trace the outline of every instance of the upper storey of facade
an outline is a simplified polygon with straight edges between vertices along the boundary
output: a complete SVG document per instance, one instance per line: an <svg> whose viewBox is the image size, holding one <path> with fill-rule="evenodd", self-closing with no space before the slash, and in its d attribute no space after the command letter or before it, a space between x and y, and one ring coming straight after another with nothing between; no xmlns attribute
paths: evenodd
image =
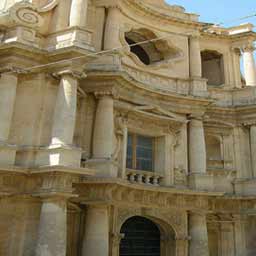
<svg viewBox="0 0 256 256"><path fill-rule="evenodd" d="M16 56L12 62L2 58L1 64L2 68L14 67L21 68L44 64L74 57L84 56L79 64L88 72L97 70L109 72L121 72L145 88L159 92L175 95L218 98L221 106L228 106L245 104L254 102L252 88L241 90L245 85L251 86L256 84L255 64L253 58L253 44L255 37L252 25L247 24L227 29L198 21L198 14L186 13L184 7L167 5L164 1L146 0L75 0L71 1L51 0L32 0L28 1L12 0L2 0L0 6L1 50L14 49L25 50L30 57L20 59ZM240 59L242 53L244 57L245 77L241 76ZM55 70L63 68L63 62L54 65ZM92 54L103 50L108 52L97 56ZM248 101L244 102L244 96L248 97Z"/></svg>

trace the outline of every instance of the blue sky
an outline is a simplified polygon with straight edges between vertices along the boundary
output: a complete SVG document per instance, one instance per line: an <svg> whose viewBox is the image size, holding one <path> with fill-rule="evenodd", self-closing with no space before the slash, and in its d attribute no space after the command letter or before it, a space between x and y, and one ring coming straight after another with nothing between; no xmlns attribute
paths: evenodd
<svg viewBox="0 0 256 256"><path fill-rule="evenodd" d="M194 12L201 15L199 16L201 21L217 23L221 22L225 22L226 26L238 25L242 23L250 22L256 25L256 17L249 19L241 21L231 22L226 22L238 18L252 14L256 14L256 0L193 0L166 0L169 4L174 5L174 4L184 6L188 12Z"/></svg>

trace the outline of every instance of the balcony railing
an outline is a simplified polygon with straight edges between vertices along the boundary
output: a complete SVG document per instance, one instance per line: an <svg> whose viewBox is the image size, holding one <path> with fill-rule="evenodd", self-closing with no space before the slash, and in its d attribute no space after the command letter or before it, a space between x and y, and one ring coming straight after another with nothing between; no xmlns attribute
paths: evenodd
<svg viewBox="0 0 256 256"><path fill-rule="evenodd" d="M163 176L155 172L151 172L145 171L135 170L127 169L126 174L127 180L132 183L142 184L155 186L159 186L162 180L163 180Z"/></svg>

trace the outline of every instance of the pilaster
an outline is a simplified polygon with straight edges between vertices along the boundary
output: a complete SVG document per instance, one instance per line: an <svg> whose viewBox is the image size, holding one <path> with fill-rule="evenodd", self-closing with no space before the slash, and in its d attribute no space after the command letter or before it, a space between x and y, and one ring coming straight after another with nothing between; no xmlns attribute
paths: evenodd
<svg viewBox="0 0 256 256"><path fill-rule="evenodd" d="M0 121L1 119L0 126L0 165L14 165L16 152L16 146L8 144L8 142L10 131L15 102L16 96L17 83L18 79L15 73L8 72L0 74L0 92L1 96L0 101Z"/></svg>
<svg viewBox="0 0 256 256"><path fill-rule="evenodd" d="M200 43L199 39L199 35L191 35L189 39L189 53L190 71L190 77L195 78L199 78L202 76L201 59Z"/></svg>

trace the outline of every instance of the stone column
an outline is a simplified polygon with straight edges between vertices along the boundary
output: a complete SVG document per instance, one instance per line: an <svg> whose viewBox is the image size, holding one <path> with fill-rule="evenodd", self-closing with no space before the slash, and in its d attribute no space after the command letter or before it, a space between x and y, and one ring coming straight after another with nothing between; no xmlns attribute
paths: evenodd
<svg viewBox="0 0 256 256"><path fill-rule="evenodd" d="M251 161L252 165L253 177L256 178L256 124L254 124L250 126L250 138L251 154Z"/></svg>
<svg viewBox="0 0 256 256"><path fill-rule="evenodd" d="M235 246L234 239L234 232L233 223L231 222L222 222L221 225L221 255L224 256L235 256L235 249L234 244Z"/></svg>
<svg viewBox="0 0 256 256"><path fill-rule="evenodd" d="M98 103L97 108L94 128L93 147L93 159L103 159L107 160L111 159L113 151L113 145L114 123L114 101L112 92L96 92L95 94L98 99Z"/></svg>
<svg viewBox="0 0 256 256"><path fill-rule="evenodd" d="M43 200L42 205L40 219L37 244L36 251L36 256L66 256L66 248L67 226L67 198L61 198L55 197L57 198L48 198Z"/></svg>
<svg viewBox="0 0 256 256"><path fill-rule="evenodd" d="M194 213L190 213L189 218L189 231L191 239L190 241L189 250L189 255L192 256L209 256L208 240L207 225L206 218L205 214Z"/></svg>
<svg viewBox="0 0 256 256"><path fill-rule="evenodd" d="M58 165L65 166L80 167L81 161L81 149L73 146L73 139L76 121L77 99L78 79L83 77L80 73L76 71L63 71L56 75L60 80L54 112L53 121L51 142L49 147L45 148L39 148L36 158L36 165L40 166L47 165Z"/></svg>
<svg viewBox="0 0 256 256"><path fill-rule="evenodd" d="M244 67L244 71L246 83L247 86L256 86L256 67L253 53L255 49L252 45L250 45L248 46L243 48Z"/></svg>
<svg viewBox="0 0 256 256"><path fill-rule="evenodd" d="M108 50L120 47L121 46L119 38L120 28L119 29L120 17L120 12L117 6L111 6L108 8L108 12L106 20L105 31L104 46L104 50Z"/></svg>
<svg viewBox="0 0 256 256"><path fill-rule="evenodd" d="M16 96L17 80L17 76L14 74L1 74L0 79L0 96L1 94L0 101L0 164L5 165L13 165L15 161L16 148L10 145L8 145L8 141L9 137L13 114Z"/></svg>
<svg viewBox="0 0 256 256"><path fill-rule="evenodd" d="M3 142L7 142L9 137L10 130L15 101L16 96L17 80L17 76L13 74L1 74L0 79L0 91L1 95L0 102L0 141Z"/></svg>
<svg viewBox="0 0 256 256"><path fill-rule="evenodd" d="M88 206L86 214L86 219L85 224L86 222L85 232L83 241L82 252L82 256L109 256L109 221L108 206Z"/></svg>
<svg viewBox="0 0 256 256"><path fill-rule="evenodd" d="M194 35L189 38L189 57L190 63L189 61L190 67L190 77L195 78L200 78L202 75L201 53L200 46L199 37L198 35Z"/></svg>
<svg viewBox="0 0 256 256"><path fill-rule="evenodd" d="M72 72L62 72L61 76L56 103L54 114L52 133L52 137L51 144L70 145L73 143L73 138L75 126L76 113L77 97L77 89L78 83L77 78L73 77Z"/></svg>
<svg viewBox="0 0 256 256"><path fill-rule="evenodd" d="M203 123L202 119L197 119L193 118L190 122L189 127L189 155L190 173L196 173L205 174L206 172L206 150L205 139Z"/></svg>
<svg viewBox="0 0 256 256"><path fill-rule="evenodd" d="M87 18L87 14L88 0L72 0L70 14L69 26L71 27L76 26L85 27L86 25Z"/></svg>

